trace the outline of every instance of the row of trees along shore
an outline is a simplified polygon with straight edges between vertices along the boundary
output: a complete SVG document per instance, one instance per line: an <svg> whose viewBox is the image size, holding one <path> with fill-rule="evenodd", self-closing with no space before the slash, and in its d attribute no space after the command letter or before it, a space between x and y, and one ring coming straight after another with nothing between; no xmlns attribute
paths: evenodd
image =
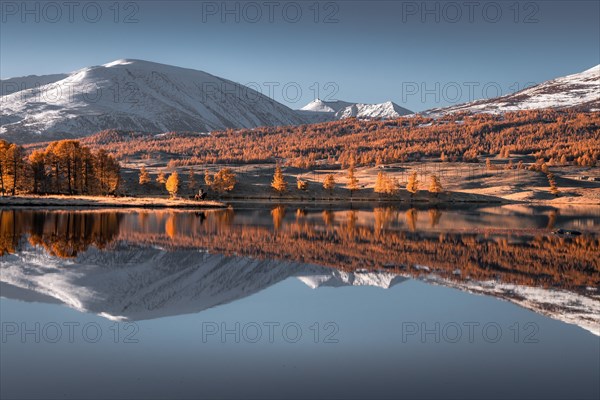
<svg viewBox="0 0 600 400"><path fill-rule="evenodd" d="M63 140L51 143L43 150L35 150L27 155L21 146L0 139L0 195L15 195L20 193L81 195L115 195L121 183L120 166L116 159L104 150L93 151L76 140Z"/></svg>

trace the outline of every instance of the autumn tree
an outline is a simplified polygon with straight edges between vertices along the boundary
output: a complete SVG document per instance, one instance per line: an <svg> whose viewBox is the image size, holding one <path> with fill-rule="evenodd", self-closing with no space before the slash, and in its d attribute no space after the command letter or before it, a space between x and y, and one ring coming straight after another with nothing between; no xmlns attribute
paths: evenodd
<svg viewBox="0 0 600 400"><path fill-rule="evenodd" d="M51 143L48 151L52 153L59 171L63 178L63 180L66 184L66 189L68 194L82 193L82 181L83 175L82 171L84 150L79 141L73 140L62 140L60 141ZM102 166L102 169L98 169L99 174L103 174L107 171L109 160L108 161L109 154L104 150L100 150L97 155L96 160L96 167ZM101 190L105 192L104 188L102 184L107 182L101 181ZM106 162L106 165L101 163Z"/></svg>
<svg viewBox="0 0 600 400"><path fill-rule="evenodd" d="M213 183L213 178L209 170L207 169L204 174L204 180L206 187L212 188L214 181Z"/></svg>
<svg viewBox="0 0 600 400"><path fill-rule="evenodd" d="M325 178L323 182L323 187L324 189L329 191L331 195L336 183L335 178L333 174L328 174Z"/></svg>
<svg viewBox="0 0 600 400"><path fill-rule="evenodd" d="M278 164L275 169L275 170L272 183L271 182L271 187L277 192L281 195L283 193L287 190L287 183L286 183L280 166Z"/></svg>
<svg viewBox="0 0 600 400"><path fill-rule="evenodd" d="M87 194L96 194L97 190L97 172L94 165L98 154L92 153L91 149L85 146L81 146L80 153L81 162L80 165L81 171L80 175L81 179L81 192ZM112 161L113 174L116 174L117 181L117 185L119 185L121 181L120 172L120 165L117 160L113 158Z"/></svg>
<svg viewBox="0 0 600 400"><path fill-rule="evenodd" d="M34 150L29 156L28 158L32 174L33 184L33 193L37 194L41 191L41 187L46 181L46 174L45 155L43 151L39 150Z"/></svg>
<svg viewBox="0 0 600 400"><path fill-rule="evenodd" d="M166 183L167 177L166 179L166 174L165 172L161 170L158 175L156 179L156 182L161 185L163 185Z"/></svg>
<svg viewBox="0 0 600 400"><path fill-rule="evenodd" d="M379 170L376 180L374 188L374 192L377 193L381 194L386 193L386 181L387 175L380 171Z"/></svg>
<svg viewBox="0 0 600 400"><path fill-rule="evenodd" d="M3 193L9 193L14 196L19 191L26 189L26 183L25 168L26 164L24 158L24 151L22 147L13 143L0 145L0 161L2 172L2 187Z"/></svg>
<svg viewBox="0 0 600 400"><path fill-rule="evenodd" d="M439 177L436 175L431 175L430 178L429 192L435 194L435 197L436 196L443 191L443 190Z"/></svg>
<svg viewBox="0 0 600 400"><path fill-rule="evenodd" d="M166 189L169 193L171 198L175 198L179 190L179 176L177 172L175 170L169 177L166 181L165 185Z"/></svg>
<svg viewBox="0 0 600 400"><path fill-rule="evenodd" d="M387 194L391 196L392 196L396 195L399 191L400 189L400 185L397 179L398 178L392 178L388 176L385 182L385 189Z"/></svg>
<svg viewBox="0 0 600 400"><path fill-rule="evenodd" d="M301 191L303 191L307 190L308 185L307 181L302 179L299 177L297 177L297 189Z"/></svg>
<svg viewBox="0 0 600 400"><path fill-rule="evenodd" d="M190 168L188 174L188 189L192 191L193 193L196 189L197 183L195 176L195 173L193 169L194 168Z"/></svg>
<svg viewBox="0 0 600 400"><path fill-rule="evenodd" d="M10 144L5 140L0 139L0 195L4 195L5 191L5 187L4 180L5 174L7 174L7 168L6 153Z"/></svg>
<svg viewBox="0 0 600 400"><path fill-rule="evenodd" d="M145 166L143 166L140 168L139 175L139 184L141 185L145 185L149 183L150 183L150 176Z"/></svg>
<svg viewBox="0 0 600 400"><path fill-rule="evenodd" d="M557 186L554 174L550 172L547 173L547 178L549 182L550 188L551 193L557 196L560 194L560 191Z"/></svg>
<svg viewBox="0 0 600 400"><path fill-rule="evenodd" d="M417 193L419 186L419 181L417 177L417 172L415 171L416 172L412 172L409 178L406 188L411 194L411 198L415 193Z"/></svg>
<svg viewBox="0 0 600 400"><path fill-rule="evenodd" d="M391 177L387 174L380 171L378 174L375 185L374 190L376 193L389 195L392 196L398 193L399 189L399 184L397 179Z"/></svg>
<svg viewBox="0 0 600 400"><path fill-rule="evenodd" d="M216 191L221 194L232 191L235 187L236 183L236 177L234 172L229 168L223 168L217 172L214 176L212 180L212 188Z"/></svg>
<svg viewBox="0 0 600 400"><path fill-rule="evenodd" d="M97 172L97 176L99 183L101 194L106 195L110 194L115 195L121 182L120 173L120 166L114 158L102 149L98 151L95 162L95 168Z"/></svg>
<svg viewBox="0 0 600 400"><path fill-rule="evenodd" d="M354 163L351 163L348 168L347 181L346 187L350 192L352 198L353 191L358 190L359 186L358 185L358 179L356 178L354 173L355 171Z"/></svg>

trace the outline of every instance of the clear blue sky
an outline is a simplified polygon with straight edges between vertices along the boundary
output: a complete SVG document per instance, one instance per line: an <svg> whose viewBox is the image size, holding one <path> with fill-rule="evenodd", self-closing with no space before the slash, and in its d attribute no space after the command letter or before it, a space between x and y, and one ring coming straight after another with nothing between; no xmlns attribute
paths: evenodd
<svg viewBox="0 0 600 400"><path fill-rule="evenodd" d="M527 84L585 70L600 63L600 9L598 1L522 1L515 8L515 1L480 1L472 8L467 1L448 2L396 1L273 2L149 1L120 2L115 8L115 1L81 1L72 10L60 0L58 9L43 2L3 1L0 10L0 76L4 78L34 74L69 72L86 66L103 64L119 58L136 58L198 69L254 87L293 108L299 108L314 98L318 86L320 98L367 102L393 101L415 111L465 101L473 97L494 97L499 89L504 94ZM268 88L278 84L270 94ZM432 91L423 97L424 90Z"/></svg>

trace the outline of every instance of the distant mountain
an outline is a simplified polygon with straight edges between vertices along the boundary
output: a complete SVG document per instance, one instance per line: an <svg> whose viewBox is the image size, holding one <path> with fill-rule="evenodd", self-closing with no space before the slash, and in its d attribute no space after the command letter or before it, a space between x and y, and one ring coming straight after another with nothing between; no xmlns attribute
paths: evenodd
<svg viewBox="0 0 600 400"><path fill-rule="evenodd" d="M306 120L313 123L331 121L354 117L362 119L395 119L405 115L412 114L413 112L401 107L390 101L378 104L371 104L353 103L342 101L325 101L317 99L298 110L299 115Z"/></svg>
<svg viewBox="0 0 600 400"><path fill-rule="evenodd" d="M306 111L322 112L335 113L345 108L353 105L354 103L347 102L338 100L334 101L325 101L317 99L307 104L300 109Z"/></svg>
<svg viewBox="0 0 600 400"><path fill-rule="evenodd" d="M15 78L3 81L4 87L25 85L27 89L0 96L0 136L19 142L42 141L50 138L86 136L105 129L116 129L149 132L188 131L205 132L230 128L248 128L270 125L295 125L305 123L293 110L243 85L200 71L144 61L124 59L99 66L84 68L67 75ZM48 83L39 87L28 87L37 80Z"/></svg>
<svg viewBox="0 0 600 400"><path fill-rule="evenodd" d="M576 108L582 111L600 111L600 64L583 72L547 81L512 94L495 98L481 100L448 107L428 110L420 114L430 116L437 116L459 112L482 113L501 113L513 111L528 110L547 108L559 109L564 108Z"/></svg>

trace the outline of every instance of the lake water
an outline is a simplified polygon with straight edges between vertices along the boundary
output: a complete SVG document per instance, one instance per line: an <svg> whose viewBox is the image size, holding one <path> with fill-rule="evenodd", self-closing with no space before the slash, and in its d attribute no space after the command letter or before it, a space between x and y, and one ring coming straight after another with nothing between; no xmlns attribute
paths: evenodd
<svg viewBox="0 0 600 400"><path fill-rule="evenodd" d="M600 398L600 276L599 255L600 208L560 208L514 206L441 209L355 206L234 204L231 209L196 212L165 210L80 210L76 211L0 209L0 318L2 325L0 361L1 398L479 398ZM577 230L581 235L556 235L559 228Z"/></svg>

